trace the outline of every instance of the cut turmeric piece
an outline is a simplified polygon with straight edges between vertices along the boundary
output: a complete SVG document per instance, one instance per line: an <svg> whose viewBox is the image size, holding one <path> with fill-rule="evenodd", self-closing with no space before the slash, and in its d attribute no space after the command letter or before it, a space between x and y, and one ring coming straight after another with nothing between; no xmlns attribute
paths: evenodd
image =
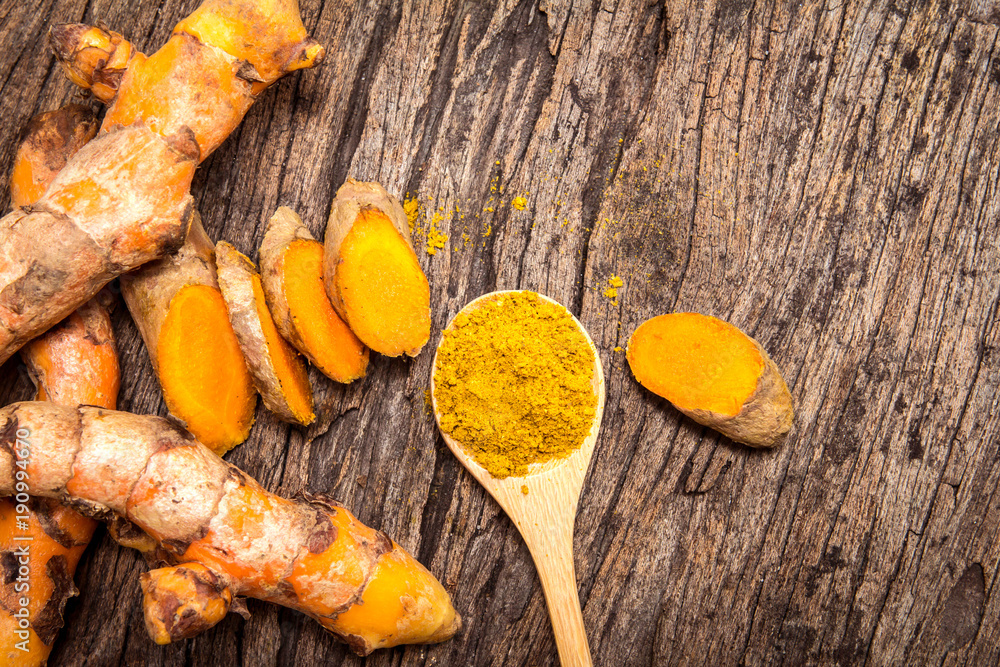
<svg viewBox="0 0 1000 667"><path fill-rule="evenodd" d="M304 361L279 334L266 303L260 276L252 262L228 243L221 241L216 246L219 283L232 325L256 387L267 407L281 419L302 425L309 425L314 419L312 391Z"/></svg>
<svg viewBox="0 0 1000 667"><path fill-rule="evenodd" d="M213 245L195 212L189 234L182 248L175 254L149 264L121 279L123 296L144 340L163 392L164 400L172 415L184 423L195 436L220 456L245 440L253 423L256 394L251 376L228 315L218 284Z"/></svg>
<svg viewBox="0 0 1000 667"><path fill-rule="evenodd" d="M361 341L373 350L389 356L416 356L427 342L430 334L429 285L413 249L407 217L401 204L376 183L362 183L350 179L339 191L332 207L325 242L325 286L333 306Z"/></svg>
<svg viewBox="0 0 1000 667"><path fill-rule="evenodd" d="M175 295L161 329L157 351L159 377L165 401L172 414L183 419L190 431L220 456L246 439L253 422L256 393L240 347L228 319L227 309L219 289L208 285L186 285Z"/></svg>
<svg viewBox="0 0 1000 667"><path fill-rule="evenodd" d="M789 390L778 369L759 343L734 326L716 318L696 313L673 313L652 318L638 327L628 343L627 357L631 370L641 385L669 401L682 412L701 424L714 428L733 440L755 447L769 447L778 443L790 430L794 413Z"/></svg>
<svg viewBox="0 0 1000 667"><path fill-rule="evenodd" d="M268 305L279 333L322 372L335 381L348 383L364 376L368 362L368 350L332 307L323 285L323 245L314 239L297 214L287 207L280 207L271 219L260 250L261 279Z"/></svg>

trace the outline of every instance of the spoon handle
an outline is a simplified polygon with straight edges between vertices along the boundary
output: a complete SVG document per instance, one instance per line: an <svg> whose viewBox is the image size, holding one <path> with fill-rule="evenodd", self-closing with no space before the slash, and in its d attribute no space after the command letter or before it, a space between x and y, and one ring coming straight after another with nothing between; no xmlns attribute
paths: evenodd
<svg viewBox="0 0 1000 667"><path fill-rule="evenodd" d="M548 608L562 667L592 667L592 662L577 589L572 549L572 522L569 531L537 534L526 540L537 569Z"/></svg>

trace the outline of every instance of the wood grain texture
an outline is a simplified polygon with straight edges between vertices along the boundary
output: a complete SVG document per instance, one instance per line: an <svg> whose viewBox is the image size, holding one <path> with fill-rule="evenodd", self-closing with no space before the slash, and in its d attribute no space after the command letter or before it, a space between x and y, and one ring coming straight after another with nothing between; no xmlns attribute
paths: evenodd
<svg viewBox="0 0 1000 667"><path fill-rule="evenodd" d="M446 249L419 257L428 275L436 331L469 300L493 289L535 289L567 305L588 329L602 354L608 388L604 422L580 503L573 551L595 665L996 664L1000 657L1000 595L994 595L1000 558L1000 244L1000 7L995 0L861 0L857 1L679 0L300 0L306 26L331 51L323 67L282 80L254 106L243 125L200 169L193 192L210 235L254 256L275 207L288 204L320 238L333 194L346 177L381 181L390 192L421 198L418 243L431 224L450 236ZM443 445L424 402L432 353L409 361L373 356L367 379L344 388L313 372L322 418L302 433L260 410L249 442L226 456L272 490L328 492L418 556L450 589L466 624L458 638L437 646L400 648L356 659L311 621L294 612L250 601L251 620L232 617L199 638L165 648L152 645L142 625L138 557L99 537L77 574L80 590L52 659L53 665L552 665L558 663L543 597L527 550L507 518ZM695 310L727 319L759 339L786 376L799 414L788 441L771 452L740 447L688 420L633 381L620 348L643 319L672 310ZM30 116L74 97L45 47L45 28L55 21L103 21L151 52L197 0L9 0L0 6L0 174L8 175L17 133ZM123 365L122 409L163 414L163 402L137 332L121 307L116 322ZM14 360L0 370L1 403L28 396L27 378ZM612 274L625 279L616 301L602 295Z"/></svg>

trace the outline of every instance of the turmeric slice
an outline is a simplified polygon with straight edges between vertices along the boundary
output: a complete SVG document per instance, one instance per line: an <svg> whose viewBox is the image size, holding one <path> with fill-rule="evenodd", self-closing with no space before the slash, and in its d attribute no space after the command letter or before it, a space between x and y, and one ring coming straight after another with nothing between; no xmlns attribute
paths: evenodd
<svg viewBox="0 0 1000 667"><path fill-rule="evenodd" d="M312 391L304 361L279 334L266 303L260 276L252 262L228 243L221 241L216 246L219 282L233 328L256 387L267 407L281 419L302 425L309 425L314 419Z"/></svg>
<svg viewBox="0 0 1000 667"><path fill-rule="evenodd" d="M675 313L655 317L638 326L628 343L627 358L634 377L646 388L669 401L682 412L701 424L716 429L731 439L755 447L771 447L781 441L791 428L794 413L790 393L777 367L758 342L734 326L716 318L696 313Z"/></svg>
<svg viewBox="0 0 1000 667"><path fill-rule="evenodd" d="M213 455L207 448L164 419L82 406L71 408L38 402L23 402L0 408L0 496L13 493L18 466L27 467L27 494L61 498L98 516L129 520L159 542L170 570L155 571L143 579L146 624L157 641L172 641L190 635L189 620L199 631L222 619L224 608L235 611L238 596L248 596L286 606L310 615L362 656L382 647L443 641L458 632L462 624L444 587L418 562L384 534L362 524L351 513L326 496L306 494L292 501L270 493L240 470ZM30 460L19 458L25 441L30 442Z"/></svg>
<svg viewBox="0 0 1000 667"><path fill-rule="evenodd" d="M324 280L331 303L361 341L371 349L388 356L417 355L428 341L430 332L429 285L413 249L407 218L401 204L377 183L364 183L349 179L339 190L332 206L325 239L325 257Z"/></svg>
<svg viewBox="0 0 1000 667"><path fill-rule="evenodd" d="M29 498L22 488L20 498L0 500L0 551L4 563L31 561L23 580L7 578L0 586L0 662L11 667L37 667L45 664L63 622L63 613L67 600L78 593L72 582L76 567L98 523L49 498ZM110 314L112 302L109 293L104 290L57 325L22 348L20 353L38 393L36 398L73 406L82 403L115 408L120 378ZM28 206L38 199L70 157L97 132L94 114L85 107L71 105L34 117L27 126L16 155L10 184L14 206ZM30 627L22 628L20 620L26 620ZM29 545L30 558L25 555L25 545ZM27 617L20 617L21 608L27 611Z"/></svg>
<svg viewBox="0 0 1000 667"><path fill-rule="evenodd" d="M177 253L147 265L121 279L123 296L143 338L170 413L184 423L195 436L220 456L245 440L253 423L256 392L219 288L213 246L195 211L187 240Z"/></svg>
<svg viewBox="0 0 1000 667"><path fill-rule="evenodd" d="M314 239L297 214L287 207L280 207L272 217L259 252L262 283L268 305L280 334L322 372L335 381L348 383L364 376L368 362L368 350L334 310L326 293L323 282L323 245Z"/></svg>

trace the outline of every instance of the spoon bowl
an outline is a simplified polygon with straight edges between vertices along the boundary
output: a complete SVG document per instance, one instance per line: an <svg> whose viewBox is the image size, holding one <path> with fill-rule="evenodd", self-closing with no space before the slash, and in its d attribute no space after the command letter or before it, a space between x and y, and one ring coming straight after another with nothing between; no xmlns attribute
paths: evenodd
<svg viewBox="0 0 1000 667"><path fill-rule="evenodd" d="M590 429L579 447L564 457L529 465L526 475L500 479L495 477L478 463L464 446L441 429L443 439L455 456L500 505L516 526L529 549L536 566L549 610L561 663L564 667L592 665L578 596L573 559L573 529L579 496L597 438L605 401L605 383L599 355L595 345L579 321L566 310L585 339L593 355L594 367L592 385L597 402ZM460 313L467 313L514 291L497 291L481 296L465 306ZM439 428L441 421L432 371L431 386L431 401ZM541 299L565 309L560 303L539 294ZM437 352L433 362L433 369L438 368ZM453 328L453 319L446 330Z"/></svg>

